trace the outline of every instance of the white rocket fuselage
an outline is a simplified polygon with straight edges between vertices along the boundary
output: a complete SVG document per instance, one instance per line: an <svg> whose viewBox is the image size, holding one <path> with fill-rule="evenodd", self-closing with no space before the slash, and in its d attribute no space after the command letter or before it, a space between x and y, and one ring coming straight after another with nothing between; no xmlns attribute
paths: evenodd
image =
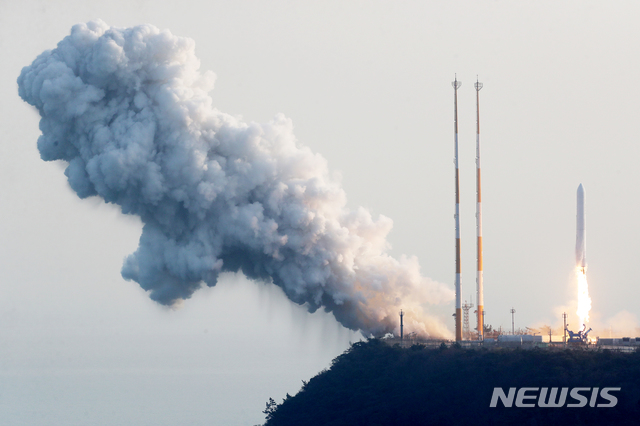
<svg viewBox="0 0 640 426"><path fill-rule="evenodd" d="M582 269L583 273L587 267L586 252L586 225L585 202L585 193L583 185L581 183L577 190L577 216L576 221L577 225L576 246L576 266Z"/></svg>

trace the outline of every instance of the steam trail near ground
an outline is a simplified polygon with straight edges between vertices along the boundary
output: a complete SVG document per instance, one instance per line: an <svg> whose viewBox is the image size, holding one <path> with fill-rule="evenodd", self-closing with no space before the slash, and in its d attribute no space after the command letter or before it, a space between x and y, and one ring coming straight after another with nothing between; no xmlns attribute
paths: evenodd
<svg viewBox="0 0 640 426"><path fill-rule="evenodd" d="M190 297L203 283L214 287L220 272L241 270L250 278L275 282L293 302L307 306L310 312L323 307L346 327L376 336L396 330L401 306L407 313L407 329L437 336L450 335L444 323L424 311L425 305L449 302L454 295L448 287L422 276L416 257L391 258L386 237L392 227L391 219L381 216L375 221L363 207L352 211L346 207L346 196L338 181L329 175L325 159L296 142L290 120L279 114L267 124L245 123L215 109L208 94L216 77L210 72L200 73L194 41L148 25L124 29L108 27L102 20L76 25L54 50L42 53L30 66L24 68L18 80L20 96L41 113L39 151L44 161L63 160L69 163L65 171L70 186L80 198L95 196L120 206L123 213L138 215L144 224L138 249L125 259L121 276L139 283L156 302L170 306Z"/></svg>

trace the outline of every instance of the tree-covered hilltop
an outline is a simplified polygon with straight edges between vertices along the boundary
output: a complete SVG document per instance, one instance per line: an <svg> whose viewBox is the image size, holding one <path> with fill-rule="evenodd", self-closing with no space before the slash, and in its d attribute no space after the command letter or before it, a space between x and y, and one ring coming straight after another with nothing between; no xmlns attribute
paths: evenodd
<svg viewBox="0 0 640 426"><path fill-rule="evenodd" d="M640 352L622 353L607 351L522 349L474 350L455 347L435 349L416 346L406 349L390 346L379 340L354 343L346 352L334 359L329 370L324 370L304 384L298 394L277 404L272 399L267 405L265 426L316 426L457 425L615 425L640 424ZM495 387L501 387L507 395L509 388L568 388L569 393L574 387L594 388L617 387L622 389L610 393L618 399L616 407L596 407L610 402L598 392L591 402L592 390L580 391L589 401L584 407L568 408L532 407L504 407L500 399L495 408L489 407ZM567 395L567 404L581 402ZM538 397L525 401L537 403ZM539 395L534 390L526 395Z"/></svg>

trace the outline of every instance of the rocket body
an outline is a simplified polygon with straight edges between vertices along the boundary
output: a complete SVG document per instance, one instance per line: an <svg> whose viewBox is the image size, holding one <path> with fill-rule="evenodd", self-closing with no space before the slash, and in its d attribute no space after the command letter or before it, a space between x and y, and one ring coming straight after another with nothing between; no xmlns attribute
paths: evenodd
<svg viewBox="0 0 640 426"><path fill-rule="evenodd" d="M582 184L580 184L577 190L577 215L576 222L577 226L576 243L576 266L585 272L587 267L586 252L586 225L585 202L585 192Z"/></svg>

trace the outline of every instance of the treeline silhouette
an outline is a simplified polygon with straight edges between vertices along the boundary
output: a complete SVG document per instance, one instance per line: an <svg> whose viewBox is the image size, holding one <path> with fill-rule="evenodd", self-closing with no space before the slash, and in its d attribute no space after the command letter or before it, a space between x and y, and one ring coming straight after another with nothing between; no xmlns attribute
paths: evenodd
<svg viewBox="0 0 640 426"><path fill-rule="evenodd" d="M606 350L496 349L464 349L456 346L431 349L418 345L405 349L374 339L354 344L333 361L329 370L324 370L303 385L300 391L293 397L289 395L278 405L272 398L267 404L265 426L317 426L457 425L640 425L640 352L623 353ZM532 408L504 407L500 401L494 409L489 407L494 387L501 387L506 394L509 387L559 387L599 387L621 387L620 391L611 393L619 400L615 407L553 408L536 406ZM597 403L608 403L600 396ZM582 392L588 399L592 392ZM567 396L567 403L577 402Z"/></svg>

